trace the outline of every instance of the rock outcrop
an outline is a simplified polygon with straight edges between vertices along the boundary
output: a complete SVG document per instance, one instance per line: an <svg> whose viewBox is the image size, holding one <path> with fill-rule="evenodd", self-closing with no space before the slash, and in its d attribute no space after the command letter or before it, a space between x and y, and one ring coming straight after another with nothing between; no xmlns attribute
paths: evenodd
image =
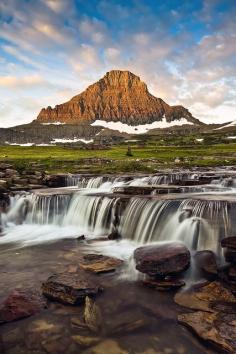
<svg viewBox="0 0 236 354"><path fill-rule="evenodd" d="M117 121L131 125L137 125L150 123L162 120L164 116L167 122L177 121L184 117L188 122L199 125L203 124L194 118L188 110L182 106L170 106L160 98L157 98L150 94L145 83L141 81L139 77L128 71L112 70L105 75L102 79L88 87L85 91L80 94L75 96L68 102L58 105L53 108L50 106L42 109L37 118L36 122L42 123L47 122L61 122L69 124L77 123L82 124L90 124L96 120Z"/></svg>

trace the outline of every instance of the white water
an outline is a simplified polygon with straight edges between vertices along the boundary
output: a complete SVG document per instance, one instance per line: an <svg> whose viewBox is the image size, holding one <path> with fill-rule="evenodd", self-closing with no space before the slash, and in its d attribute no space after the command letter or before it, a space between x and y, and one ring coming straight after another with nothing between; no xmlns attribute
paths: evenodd
<svg viewBox="0 0 236 354"><path fill-rule="evenodd" d="M116 227L122 236L122 241L110 241L97 243L92 246L100 252L105 253L126 259L130 256L137 245L158 242L179 240L183 242L192 250L210 249L219 253L219 242L222 237L235 234L236 230L235 211L231 202L224 201L198 200L191 193L185 200L163 200L135 197L124 203L119 197L110 194L113 187L119 185L154 185L164 183L174 183L178 180L189 179L198 179L199 173L183 173L167 174L128 179L121 177L95 177L85 178L81 176L69 176L74 184L78 184L82 189L73 195L67 194L41 195L30 194L13 198L8 213L2 215L2 221L4 228L4 233L0 240L0 244L16 243L16 248L48 242L54 242L59 239L68 238L75 238L83 234L87 237L94 237L108 234ZM234 191L230 190L228 194L224 193L227 197L233 195ZM94 191L100 193L94 196Z"/></svg>

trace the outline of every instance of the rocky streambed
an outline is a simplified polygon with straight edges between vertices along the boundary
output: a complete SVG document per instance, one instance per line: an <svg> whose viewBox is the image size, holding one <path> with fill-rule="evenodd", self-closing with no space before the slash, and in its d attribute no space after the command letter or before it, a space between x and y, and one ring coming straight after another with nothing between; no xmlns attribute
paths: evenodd
<svg viewBox="0 0 236 354"><path fill-rule="evenodd" d="M73 176L73 186L56 189L42 189L10 196L10 202L2 206L2 233L0 240L1 287L0 292L0 353L144 353L236 353L236 244L234 216L236 197L234 193L233 171L222 177L222 172L203 172L191 179L187 173L139 177L126 176ZM9 194L4 190L4 198Z"/></svg>

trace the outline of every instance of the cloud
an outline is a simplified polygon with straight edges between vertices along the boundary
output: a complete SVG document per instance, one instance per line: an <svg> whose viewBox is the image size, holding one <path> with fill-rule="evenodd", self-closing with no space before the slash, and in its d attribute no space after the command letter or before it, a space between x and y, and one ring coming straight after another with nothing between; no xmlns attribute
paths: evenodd
<svg viewBox="0 0 236 354"><path fill-rule="evenodd" d="M9 76L0 76L0 87L11 88L21 88L19 89L26 88L30 88L44 84L45 84L45 81L38 75L34 75L30 76L21 77Z"/></svg>

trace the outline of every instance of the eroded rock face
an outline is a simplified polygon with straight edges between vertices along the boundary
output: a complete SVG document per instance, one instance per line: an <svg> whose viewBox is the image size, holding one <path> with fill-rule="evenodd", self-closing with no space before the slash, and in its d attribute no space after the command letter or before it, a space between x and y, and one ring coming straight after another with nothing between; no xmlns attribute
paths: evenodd
<svg viewBox="0 0 236 354"><path fill-rule="evenodd" d="M30 290L15 289L0 306L0 324L3 323L21 319L39 313L42 309L46 307L46 302L44 298L39 294Z"/></svg>
<svg viewBox="0 0 236 354"><path fill-rule="evenodd" d="M101 290L98 285L91 281L87 279L83 273L80 272L76 274L71 274L69 273L54 275L48 278L46 282L42 284L42 291L44 295L51 299L67 304L75 305L83 302L86 296L94 296Z"/></svg>
<svg viewBox="0 0 236 354"><path fill-rule="evenodd" d="M188 249L181 243L174 242L172 243L146 246L138 248L134 251L134 257L136 264L136 269L143 273L147 274L150 276L165 277L165 276L177 274L185 270L189 267L190 263L190 253Z"/></svg>
<svg viewBox="0 0 236 354"><path fill-rule="evenodd" d="M119 121L131 125L145 124L160 120L165 116L168 122L185 118L190 122L198 125L202 124L198 120L194 118L188 110L181 106L170 106L161 99L155 97L149 93L146 84L137 76L128 71L113 70L107 73L104 77L94 84L90 86L82 93L74 97L69 101L63 104L58 105L54 108L49 107L42 109L37 118L37 122L54 122L77 123L91 123L98 119L108 121Z"/></svg>

